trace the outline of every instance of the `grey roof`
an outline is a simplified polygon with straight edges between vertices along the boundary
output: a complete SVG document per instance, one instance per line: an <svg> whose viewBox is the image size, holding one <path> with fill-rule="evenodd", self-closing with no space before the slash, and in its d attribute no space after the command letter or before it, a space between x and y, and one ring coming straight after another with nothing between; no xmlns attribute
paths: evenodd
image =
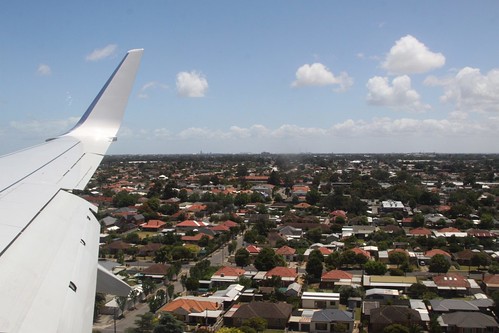
<svg viewBox="0 0 499 333"><path fill-rule="evenodd" d="M480 312L461 312L457 312L444 314L439 318L441 322L448 326L455 326L461 328L480 328L495 327L499 327L498 323L496 321L493 317L486 315Z"/></svg>
<svg viewBox="0 0 499 333"><path fill-rule="evenodd" d="M479 308L486 308L491 307L494 305L494 301L493 300L488 298L483 298L485 299L479 299L467 301L470 303L478 307Z"/></svg>
<svg viewBox="0 0 499 333"><path fill-rule="evenodd" d="M116 223L117 219L113 217L109 216L108 216L104 218L99 221L104 224L106 227L109 226L114 225Z"/></svg>
<svg viewBox="0 0 499 333"><path fill-rule="evenodd" d="M334 309L325 309L318 311L314 312L312 318L312 322L352 322L354 321L352 312L342 310Z"/></svg>
<svg viewBox="0 0 499 333"><path fill-rule="evenodd" d="M450 299L444 299L442 300L434 299L429 301L433 311L441 312L462 311L479 311L479 308L475 305L469 302L464 300Z"/></svg>
<svg viewBox="0 0 499 333"><path fill-rule="evenodd" d="M298 236L302 234L303 233L302 229L291 227L293 226L285 226L277 230L282 234L287 235L294 235Z"/></svg>

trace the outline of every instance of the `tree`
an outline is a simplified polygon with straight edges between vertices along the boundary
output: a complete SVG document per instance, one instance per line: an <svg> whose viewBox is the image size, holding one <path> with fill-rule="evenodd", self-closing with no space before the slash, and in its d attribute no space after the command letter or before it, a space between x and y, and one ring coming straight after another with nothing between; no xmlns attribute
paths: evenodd
<svg viewBox="0 0 499 333"><path fill-rule="evenodd" d="M340 256L341 264L344 265L354 265L356 262L356 254L354 251L350 250L345 250L347 251L343 251Z"/></svg>
<svg viewBox="0 0 499 333"><path fill-rule="evenodd" d="M157 326L154 328L153 333L180 333L184 332L184 324L173 316L172 314L164 312L162 312L159 317L159 321Z"/></svg>
<svg viewBox="0 0 499 333"><path fill-rule="evenodd" d="M149 277L142 282L142 287L144 294L146 297L150 294L153 293L156 287L154 282Z"/></svg>
<svg viewBox="0 0 499 333"><path fill-rule="evenodd" d="M138 195L129 193L125 190L118 192L113 198L113 206L118 208L132 206L136 204L138 200Z"/></svg>
<svg viewBox="0 0 499 333"><path fill-rule="evenodd" d="M250 264L250 254L246 249L242 248L241 248L237 250L234 257L236 265L242 267L244 267Z"/></svg>
<svg viewBox="0 0 499 333"><path fill-rule="evenodd" d="M311 205L315 205L319 202L321 198L321 193L314 189L311 189L306 195L306 201Z"/></svg>
<svg viewBox="0 0 499 333"><path fill-rule="evenodd" d="M106 302L105 294L101 293L96 293L95 297L94 308L94 320L95 322L98 318L100 309Z"/></svg>
<svg viewBox="0 0 499 333"><path fill-rule="evenodd" d="M408 263L409 258L408 257L404 252L392 251L389 255L388 257L390 264L394 264L397 265L397 268L401 265L405 263Z"/></svg>
<svg viewBox="0 0 499 333"><path fill-rule="evenodd" d="M242 322L242 326L246 326L250 327L254 329L258 332L263 331L266 329L268 324L266 319L259 317L252 317L252 318L245 320Z"/></svg>
<svg viewBox="0 0 499 333"><path fill-rule="evenodd" d="M481 252L477 253L475 253L471 258L471 264L478 267L479 270L481 266L485 267L489 265L491 261L490 257L485 253Z"/></svg>
<svg viewBox="0 0 499 333"><path fill-rule="evenodd" d="M417 299L422 299L423 295L428 291L428 288L424 285L420 283L413 283L408 289L408 296L409 294L410 298Z"/></svg>
<svg viewBox="0 0 499 333"><path fill-rule="evenodd" d="M154 327L154 318L155 320L154 314L150 312L147 312L142 315L138 315L139 319L135 320L135 324L136 326L133 330L132 332L137 333L150 333L153 331Z"/></svg>
<svg viewBox="0 0 499 333"><path fill-rule="evenodd" d="M410 333L408 327L400 324L392 324L387 326L383 329L383 333Z"/></svg>
<svg viewBox="0 0 499 333"><path fill-rule="evenodd" d="M276 254L272 248L264 247L258 254L255 258L254 263L255 268L256 268L261 271L268 271L272 269L277 266Z"/></svg>
<svg viewBox="0 0 499 333"><path fill-rule="evenodd" d="M136 289L134 289L130 292L129 297L131 301L132 299L133 304L133 308L135 308L136 303L140 294L140 291Z"/></svg>
<svg viewBox="0 0 499 333"><path fill-rule="evenodd" d="M154 297L149 300L149 304L150 312L154 313L155 312L166 302L166 293L164 290L160 289L159 289Z"/></svg>
<svg viewBox="0 0 499 333"><path fill-rule="evenodd" d="M188 291L197 291L199 288L199 280L193 277L188 277L186 281L185 286Z"/></svg>
<svg viewBox="0 0 499 333"><path fill-rule="evenodd" d="M436 254L431 258L429 266L429 271L433 273L447 273L451 265L444 255L440 254Z"/></svg>
<svg viewBox="0 0 499 333"><path fill-rule="evenodd" d="M119 296L115 298L117 304L119 309L120 309L121 313L121 317L125 317L124 313L128 299L128 297L126 296Z"/></svg>
<svg viewBox="0 0 499 333"><path fill-rule="evenodd" d="M319 227L311 229L306 233L307 240L308 238L311 242L316 243L320 242L322 235L322 229Z"/></svg>
<svg viewBox="0 0 499 333"><path fill-rule="evenodd" d="M175 288L176 287L172 284L169 284L167 287L167 293L169 300L173 299Z"/></svg>
<svg viewBox="0 0 499 333"><path fill-rule="evenodd" d="M228 327L223 327L216 331L216 333L245 333L239 329L240 328Z"/></svg>
<svg viewBox="0 0 499 333"><path fill-rule="evenodd" d="M323 269L323 264L321 260L317 256L313 256L313 257L308 259L306 266L306 271L310 278L314 280L317 280L321 278Z"/></svg>
<svg viewBox="0 0 499 333"><path fill-rule="evenodd" d="M368 261L364 266L364 268L365 272L369 275L385 275L387 271L387 269L386 265L378 261Z"/></svg>

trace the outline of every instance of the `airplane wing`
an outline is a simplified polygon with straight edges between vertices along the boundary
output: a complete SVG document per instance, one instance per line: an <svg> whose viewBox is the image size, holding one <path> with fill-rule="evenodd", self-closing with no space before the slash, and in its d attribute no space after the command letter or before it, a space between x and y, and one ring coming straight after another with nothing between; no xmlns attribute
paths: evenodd
<svg viewBox="0 0 499 333"><path fill-rule="evenodd" d="M100 226L93 214L97 208L86 201L72 194L70 190L84 188L99 165L111 142L115 140L139 65L143 50L129 51L104 86L76 126L65 134L33 147L0 157L0 272L0 332L91 332L96 285Z"/></svg>

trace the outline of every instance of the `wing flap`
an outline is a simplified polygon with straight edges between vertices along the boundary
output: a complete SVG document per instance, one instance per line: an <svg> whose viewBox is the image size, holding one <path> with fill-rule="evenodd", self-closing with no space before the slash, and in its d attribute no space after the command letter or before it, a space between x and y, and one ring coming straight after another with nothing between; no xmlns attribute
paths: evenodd
<svg viewBox="0 0 499 333"><path fill-rule="evenodd" d="M0 331L5 332L64 332L91 331L98 253L98 238L100 227L90 210L91 204L78 197L60 190L37 216L28 227L29 232L23 232L0 258L0 280L2 284L0 291L0 299L17 301L0 302ZM75 291L69 287L71 283L75 285Z"/></svg>

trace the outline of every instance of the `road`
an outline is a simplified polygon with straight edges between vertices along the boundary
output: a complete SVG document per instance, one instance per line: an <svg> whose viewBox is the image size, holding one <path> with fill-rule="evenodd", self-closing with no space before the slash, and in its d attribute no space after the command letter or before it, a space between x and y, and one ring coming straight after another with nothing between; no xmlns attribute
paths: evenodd
<svg viewBox="0 0 499 333"><path fill-rule="evenodd" d="M147 303L137 303L135 310L127 311L125 313L125 317L120 319L116 320L116 332L114 329L114 322L112 316L102 315L98 323L94 324L94 329L102 333L124 333L126 329L135 326L135 321L139 319L139 316L149 311L149 307ZM212 266L220 266L228 263L227 260L229 255L228 250L228 245L223 246L225 247L219 249L207 257ZM178 275L179 277L183 274L188 275L190 267L194 266L195 262L182 265L181 271ZM183 293L184 291L179 279L178 281L173 282L175 289L175 294ZM238 235L236 239L237 243L236 250L243 246L243 235ZM129 265L132 266L148 266L152 263L134 262Z"/></svg>

